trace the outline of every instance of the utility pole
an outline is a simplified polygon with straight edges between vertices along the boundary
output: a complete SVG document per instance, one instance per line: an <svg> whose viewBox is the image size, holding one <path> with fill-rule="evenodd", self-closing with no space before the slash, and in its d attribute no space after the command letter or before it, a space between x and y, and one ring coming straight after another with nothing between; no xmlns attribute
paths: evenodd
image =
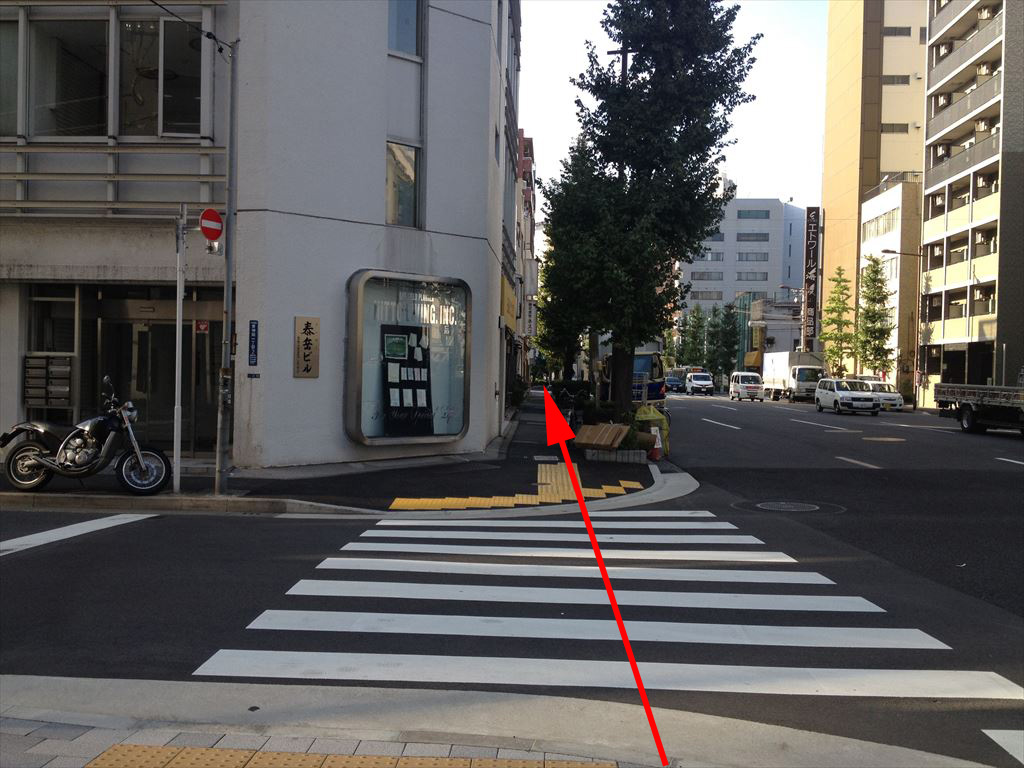
<svg viewBox="0 0 1024 768"><path fill-rule="evenodd" d="M231 356L233 336L232 320L233 316L233 268L236 239L237 183L237 119L238 63L240 40L236 39L230 46L229 116L227 163L227 180L225 222L225 265L222 337L222 356L219 380L215 487L214 491L217 495L227 493L228 479L228 447L230 432L233 387L231 365Z"/></svg>
<svg viewBox="0 0 1024 768"><path fill-rule="evenodd" d="M181 428L182 408L181 404L183 304L185 266L184 261L187 214L187 204L181 203L179 211L179 216L175 224L176 256L176 293L175 297L176 309L175 338L175 376L173 422L173 493L180 493L181 457Z"/></svg>

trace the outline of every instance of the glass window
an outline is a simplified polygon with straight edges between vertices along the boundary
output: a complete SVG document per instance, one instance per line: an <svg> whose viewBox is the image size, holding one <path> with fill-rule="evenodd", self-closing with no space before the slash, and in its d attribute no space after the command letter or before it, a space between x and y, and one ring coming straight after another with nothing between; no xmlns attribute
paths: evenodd
<svg viewBox="0 0 1024 768"><path fill-rule="evenodd" d="M770 219L770 211L761 209L761 210L754 209L748 210L741 210L743 209L737 211L737 219Z"/></svg>
<svg viewBox="0 0 1024 768"><path fill-rule="evenodd" d="M158 132L159 104L159 24L156 20L122 21L120 33L120 45L121 51L119 81L120 114L119 135L144 135L155 136Z"/></svg>
<svg viewBox="0 0 1024 768"><path fill-rule="evenodd" d="M201 72L201 36L192 25L179 21L163 20L163 66L161 74L163 91L161 132L165 134L199 135Z"/></svg>
<svg viewBox="0 0 1024 768"><path fill-rule="evenodd" d="M737 280L742 281L767 281L768 277L768 272L737 272Z"/></svg>
<svg viewBox="0 0 1024 768"><path fill-rule="evenodd" d="M691 275L691 280L695 281L716 280L723 280L723 272L710 272L702 271L700 272L693 272Z"/></svg>
<svg viewBox="0 0 1024 768"><path fill-rule="evenodd" d="M75 330L74 324L75 310L75 301L57 301L33 300L31 304L30 333L32 352L74 352Z"/></svg>
<svg viewBox="0 0 1024 768"><path fill-rule="evenodd" d="M412 55L419 55L418 14L418 0L389 0L389 14L388 41L389 49L406 53Z"/></svg>
<svg viewBox="0 0 1024 768"><path fill-rule="evenodd" d="M892 36L911 37L911 27L899 27L892 26L888 27L883 27L882 36Z"/></svg>
<svg viewBox="0 0 1024 768"><path fill-rule="evenodd" d="M909 133L909 123L881 123L881 133Z"/></svg>
<svg viewBox="0 0 1024 768"><path fill-rule="evenodd" d="M705 251L694 256L694 261L723 261L724 257L724 252L718 251Z"/></svg>
<svg viewBox="0 0 1024 768"><path fill-rule="evenodd" d="M883 85L909 85L910 81L910 75L883 75L881 79Z"/></svg>
<svg viewBox="0 0 1024 768"><path fill-rule="evenodd" d="M357 352L355 344L350 345L350 352L359 356L350 360L351 386L358 381L361 394L357 402L354 391L348 393L355 408L346 414L349 434L361 441L377 438L397 438L396 442L427 437L452 438L462 434L466 426L467 385L469 380L467 351L469 340L469 289L464 283L398 279L378 275L365 279L354 279L351 285L360 294L349 298L353 305L362 307L358 328L348 330L351 336L361 339L361 349Z"/></svg>
<svg viewBox="0 0 1024 768"><path fill-rule="evenodd" d="M17 132L17 97L18 21L0 21L0 136L13 137Z"/></svg>
<svg viewBox="0 0 1024 768"><path fill-rule="evenodd" d="M711 235L707 241L718 242L724 241L724 234L720 232L716 232Z"/></svg>
<svg viewBox="0 0 1024 768"><path fill-rule="evenodd" d="M63 21L30 22L30 119L29 132L37 136L107 136L107 23L102 21L67 20Z"/></svg>
<svg viewBox="0 0 1024 768"><path fill-rule="evenodd" d="M743 242L768 242L770 238L769 233L749 232L737 233L736 241Z"/></svg>
<svg viewBox="0 0 1024 768"><path fill-rule="evenodd" d="M416 200L416 187L417 149L388 141L387 146L386 186L387 190L387 224L412 227L416 226L417 209Z"/></svg>
<svg viewBox="0 0 1024 768"><path fill-rule="evenodd" d="M739 252L737 255L737 261L744 262L767 262L769 259L769 253L765 252Z"/></svg>

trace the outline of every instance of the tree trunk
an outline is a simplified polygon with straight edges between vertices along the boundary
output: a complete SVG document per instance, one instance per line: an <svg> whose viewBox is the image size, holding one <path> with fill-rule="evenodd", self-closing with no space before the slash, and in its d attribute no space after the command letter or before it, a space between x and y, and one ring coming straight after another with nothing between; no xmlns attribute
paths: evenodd
<svg viewBox="0 0 1024 768"><path fill-rule="evenodd" d="M589 370L589 380L592 385L594 394L598 392L599 384L599 376L597 368L599 349L599 334L595 331L590 331L588 335Z"/></svg>
<svg viewBox="0 0 1024 768"><path fill-rule="evenodd" d="M575 356L572 352L566 350L563 357L562 364L562 381L567 382L573 380L574 376L573 367Z"/></svg>
<svg viewBox="0 0 1024 768"><path fill-rule="evenodd" d="M613 344L612 365L612 397L617 415L628 414L632 410L633 390L634 348Z"/></svg>

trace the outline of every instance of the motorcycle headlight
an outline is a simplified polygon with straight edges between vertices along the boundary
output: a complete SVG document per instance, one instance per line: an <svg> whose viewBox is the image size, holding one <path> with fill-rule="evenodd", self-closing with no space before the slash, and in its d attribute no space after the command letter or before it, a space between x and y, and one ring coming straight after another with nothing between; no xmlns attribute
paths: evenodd
<svg viewBox="0 0 1024 768"><path fill-rule="evenodd" d="M133 423L136 422L138 415L138 411L131 401L126 401L122 407L122 409L128 420Z"/></svg>

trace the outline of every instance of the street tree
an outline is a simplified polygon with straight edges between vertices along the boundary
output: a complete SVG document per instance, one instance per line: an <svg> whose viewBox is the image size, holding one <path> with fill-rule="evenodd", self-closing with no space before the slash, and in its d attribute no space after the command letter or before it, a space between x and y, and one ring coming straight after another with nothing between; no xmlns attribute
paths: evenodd
<svg viewBox="0 0 1024 768"><path fill-rule="evenodd" d="M856 338L854 327L852 300L849 280L845 276L845 271L842 266L837 266L834 275L828 279L832 286L829 298L822 309L821 330L818 337L824 346L824 358L832 375L838 377L845 375L847 359L851 358L855 352Z"/></svg>
<svg viewBox="0 0 1024 768"><path fill-rule="evenodd" d="M706 318L699 303L690 311L686 317L682 346L682 361L684 365L703 365L704 357L704 346L706 330Z"/></svg>
<svg viewBox="0 0 1024 768"><path fill-rule="evenodd" d="M701 364L716 378L721 372L721 365L718 350L722 333L722 311L716 303L708 314L704 355Z"/></svg>
<svg viewBox="0 0 1024 768"><path fill-rule="evenodd" d="M723 307L721 322L721 331L719 336L717 349L719 360L719 370L726 375L731 374L736 367L736 359L739 343L740 332L739 323L740 314L736 310L734 304L728 303Z"/></svg>
<svg viewBox="0 0 1024 768"><path fill-rule="evenodd" d="M859 312L856 333L856 349L859 360L864 369L877 374L887 374L892 367L893 348L888 345L894 326L890 319L888 302L893 293L889 291L881 261L877 256L868 256L866 266L862 271L859 295Z"/></svg>
<svg viewBox="0 0 1024 768"><path fill-rule="evenodd" d="M723 207L734 191L718 189L718 166L722 161L732 110L754 98L741 89L754 61L751 54L758 37L735 47L732 29L739 6L725 6L721 0L616 0L606 8L601 25L623 53L621 72L614 62L602 64L592 43L587 43L588 69L572 81L589 98L576 100L583 139L592 150L602 178L610 183L599 203L608 215L607 234L591 265L598 280L595 292L583 294L595 310L594 325L610 333L613 350L612 367L613 399L621 412L630 408L634 347L658 336L668 324L681 296L676 280L676 262L690 263L719 224Z"/></svg>
<svg viewBox="0 0 1024 768"><path fill-rule="evenodd" d="M550 249L540 264L540 285L538 291L537 318L538 326L537 345L547 360L558 364L563 382L573 379L573 364L581 348L581 333L585 326L573 302L564 299L567 284L571 278L570 271Z"/></svg>

